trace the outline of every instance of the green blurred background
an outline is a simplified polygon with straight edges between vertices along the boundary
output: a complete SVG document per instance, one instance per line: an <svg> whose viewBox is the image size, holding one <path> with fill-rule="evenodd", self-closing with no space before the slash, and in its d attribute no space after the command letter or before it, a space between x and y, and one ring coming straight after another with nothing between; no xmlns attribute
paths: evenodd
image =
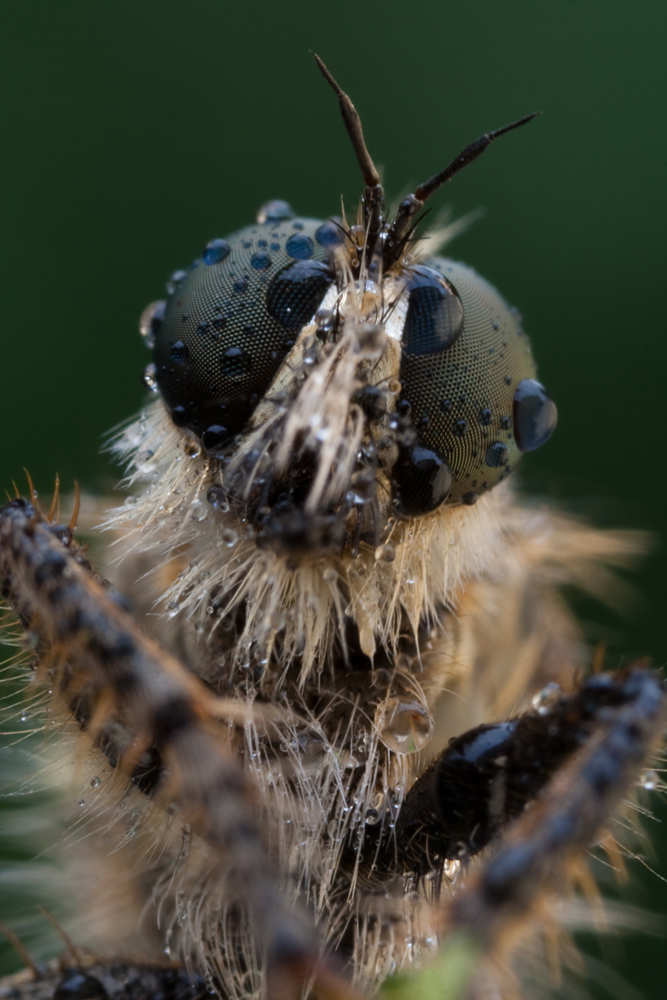
<svg viewBox="0 0 667 1000"><path fill-rule="evenodd" d="M169 272L188 265L206 242L250 222L260 202L285 197L301 214L324 216L356 201L361 184L334 100L307 53L316 49L352 96L362 116L369 146L393 198L440 168L472 138L538 108L545 116L501 141L434 200L459 216L481 206L487 215L454 243L451 253L475 266L521 309L547 386L559 405L560 425L549 446L523 460L523 483L606 526L639 527L666 538L664 434L667 296L664 245L667 142L665 128L667 5L663 0L423 0L267 2L91 0L4 0L1 5L2 143L2 307L0 487L22 480L26 465L42 493L50 490L56 470L67 490L75 477L88 492L107 489L116 474L98 453L103 432L139 408L145 393L139 376L149 357L136 331L139 314L148 301L162 297ZM610 666L645 653L661 666L667 659L664 605L667 592L665 553L660 547L633 578L642 597L624 620L582 604L591 640L608 639ZM607 960L649 999L665 996L664 940L641 933L606 947ZM624 895L638 905L667 915L667 885L632 863L632 887ZM667 836L651 823L657 870L667 876ZM667 810L657 802L656 815L667 821Z"/></svg>

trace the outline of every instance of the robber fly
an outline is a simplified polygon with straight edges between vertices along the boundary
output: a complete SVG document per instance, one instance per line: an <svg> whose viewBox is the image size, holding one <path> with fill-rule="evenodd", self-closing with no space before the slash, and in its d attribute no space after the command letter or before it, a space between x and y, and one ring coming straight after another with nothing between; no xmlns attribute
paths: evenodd
<svg viewBox="0 0 667 1000"><path fill-rule="evenodd" d="M143 378L156 399L112 440L111 449L127 466L125 503L107 514L104 527L113 543L92 565L72 531L30 499L15 498L0 511L0 569L6 602L27 632L35 682L51 689L51 714L75 740L91 806L88 837L99 842L96 879L116 892L112 913L101 889L89 895L86 920L102 922L107 962L75 955L56 987L56 996L123 996L131 966L144 994L192 995L204 983L224 998L369 995L395 972L415 973L393 994L418 997L428 984L442 995L503 995L549 928L550 900L565 898L584 871L583 856L598 841L616 858L615 828L607 825L655 750L665 713L662 683L647 666L586 674L578 630L555 587L596 580L596 567L621 563L629 553L627 538L596 532L554 511L527 506L517 497L510 475L523 455L545 444L556 427L556 406L541 383L519 313L468 266L438 255L438 234L421 232L424 202L501 136L530 122L533 114L481 137L388 213L378 172L366 147L357 111L318 57L314 58L337 98L365 185L356 218L302 219L282 200L263 205L255 222L226 239L212 239L189 269L170 276L167 300L152 303L141 317L141 332L153 355ZM183 980L156 960L162 949L189 969Z"/></svg>

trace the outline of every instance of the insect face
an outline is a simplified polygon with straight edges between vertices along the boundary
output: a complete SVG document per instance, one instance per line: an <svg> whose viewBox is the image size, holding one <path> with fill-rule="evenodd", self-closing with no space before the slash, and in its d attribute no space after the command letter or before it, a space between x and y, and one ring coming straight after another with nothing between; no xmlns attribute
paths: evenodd
<svg viewBox="0 0 667 1000"><path fill-rule="evenodd" d="M284 202L271 203L260 210L257 223L225 239L213 239L187 272L176 272L170 299L147 308L141 324L154 350L154 360L144 379L161 392L175 425L199 437L205 451L232 471L225 477L230 498L240 502L264 538L276 536L287 547L315 550L343 544L354 507L356 537L377 535L378 518L390 508L403 517L428 514L444 504L471 503L506 477L522 453L545 442L556 423L556 408L535 378L535 363L519 318L492 287L467 266L439 257L430 258L409 249L383 274L380 251L354 280L366 233L361 226L348 229L341 220L320 221L298 218ZM290 433L294 445L289 461L278 461L276 422L287 427L293 405L332 375L331 359L346 336L356 359L333 404L340 410L352 454L336 458L348 471L327 494L321 488L314 503L312 489L322 463L322 435L305 419ZM257 427L271 416L272 439L257 440ZM319 541L311 529L314 516L323 519Z"/></svg>

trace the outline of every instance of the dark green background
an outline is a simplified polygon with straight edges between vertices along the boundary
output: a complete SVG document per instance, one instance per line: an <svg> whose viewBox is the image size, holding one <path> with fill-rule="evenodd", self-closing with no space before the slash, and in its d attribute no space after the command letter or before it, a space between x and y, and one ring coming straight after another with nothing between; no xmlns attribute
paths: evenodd
<svg viewBox="0 0 667 1000"><path fill-rule="evenodd" d="M667 4L662 0L440 0L367 2L300 0L269 2L90 0L2 2L2 306L0 486L30 470L40 491L49 491L56 469L67 490L76 477L87 490L101 489L116 475L98 453L101 434L142 405L141 370L149 359L137 333L137 319L146 302L161 297L168 273L191 262L209 238L225 235L252 220L258 204L274 196L288 199L300 213L322 216L338 211L341 192L351 206L361 187L333 97L310 61L308 48L318 51L353 97L363 118L368 143L393 198L441 167L469 140L538 108L545 116L500 142L435 199L460 215L483 205L488 214L455 243L452 253L472 264L522 309L544 380L560 407L560 427L549 446L523 461L524 482L609 526L636 526L666 537L664 436L666 347L665 214ZM592 640L608 637L610 663L648 652L660 666L667 660L664 606L667 584L664 552L659 549L635 577L643 600L625 621L585 605ZM665 995L664 940L639 935L609 948L610 961L650 999ZM633 866L632 902L667 914L667 885ZM658 871L667 875L667 839L653 823Z"/></svg>

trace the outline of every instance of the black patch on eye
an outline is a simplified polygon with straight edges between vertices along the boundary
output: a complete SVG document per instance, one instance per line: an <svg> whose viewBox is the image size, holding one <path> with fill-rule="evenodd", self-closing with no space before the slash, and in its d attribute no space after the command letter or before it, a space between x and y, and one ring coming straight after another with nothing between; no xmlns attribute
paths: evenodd
<svg viewBox="0 0 667 1000"><path fill-rule="evenodd" d="M298 261L286 268L273 279L267 293L267 307L269 314L286 329L292 330L301 328L313 317L334 279L330 268L321 261L309 259Z"/></svg>
<svg viewBox="0 0 667 1000"><path fill-rule="evenodd" d="M424 515L438 508L446 499L452 487L452 474L450 468L437 453L419 445L411 447L400 447L399 458L392 468L392 479L394 500L398 513L405 517Z"/></svg>
<svg viewBox="0 0 667 1000"><path fill-rule="evenodd" d="M406 319L402 337L402 347L404 352L410 355L423 355L436 354L449 349L458 339L463 331L464 319L462 303L452 286L443 276L433 269L423 266L414 267L407 286L409 297Z"/></svg>

